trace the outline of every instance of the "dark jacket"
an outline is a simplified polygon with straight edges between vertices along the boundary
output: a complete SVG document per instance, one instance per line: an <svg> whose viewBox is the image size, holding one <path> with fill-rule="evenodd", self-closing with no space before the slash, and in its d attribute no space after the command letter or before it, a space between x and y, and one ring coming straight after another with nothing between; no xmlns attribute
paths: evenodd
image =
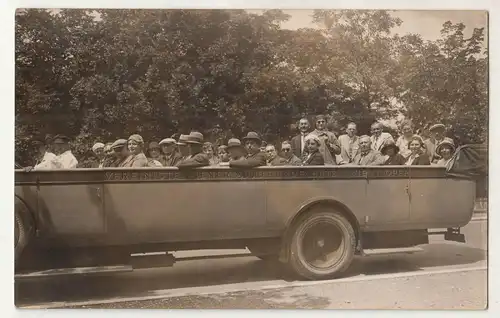
<svg viewBox="0 0 500 318"><path fill-rule="evenodd" d="M393 157L389 157L385 162L384 165L404 165L406 161L406 160L401 154L397 153Z"/></svg>
<svg viewBox="0 0 500 318"><path fill-rule="evenodd" d="M302 147L302 136L303 135L299 134L298 135L292 138L290 143L291 145L292 151L296 157L301 158L303 154L302 153L301 151ZM307 135L308 134L307 132L304 136L304 140ZM305 150L306 150L305 146L304 149Z"/></svg>
<svg viewBox="0 0 500 318"><path fill-rule="evenodd" d="M303 164L306 165L324 165L324 158L322 154L318 151L314 152L316 153L311 154L311 156L307 158L307 156Z"/></svg>
<svg viewBox="0 0 500 318"><path fill-rule="evenodd" d="M185 169L196 168L200 167L209 166L209 160L206 154L200 152L179 163L178 163L177 167L180 169Z"/></svg>
<svg viewBox="0 0 500 318"><path fill-rule="evenodd" d="M182 159L182 157L179 152L175 152L168 156L164 155L163 156L159 161L162 163L163 166L170 167L176 166Z"/></svg>
<svg viewBox="0 0 500 318"><path fill-rule="evenodd" d="M248 154L246 158L233 161L231 161L229 165L230 167L239 168L251 168L261 166L266 166L267 162L265 153L261 152L258 152L252 155Z"/></svg>
<svg viewBox="0 0 500 318"><path fill-rule="evenodd" d="M430 161L429 157L425 152L424 154L420 154L417 158L414 159L411 165L430 165Z"/></svg>
<svg viewBox="0 0 500 318"><path fill-rule="evenodd" d="M269 162L269 165L274 166L282 166L287 164L287 160L279 156L276 156L273 160Z"/></svg>

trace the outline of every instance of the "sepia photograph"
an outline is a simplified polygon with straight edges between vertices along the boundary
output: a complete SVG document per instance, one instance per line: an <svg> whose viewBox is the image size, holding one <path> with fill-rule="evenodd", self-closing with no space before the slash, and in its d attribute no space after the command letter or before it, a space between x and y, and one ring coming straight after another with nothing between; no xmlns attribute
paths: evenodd
<svg viewBox="0 0 500 318"><path fill-rule="evenodd" d="M208 9L18 8L15 12L15 130L14 205L14 305L21 309L351 309L484 310L488 309L489 55L489 12L485 10L319 9Z"/></svg>

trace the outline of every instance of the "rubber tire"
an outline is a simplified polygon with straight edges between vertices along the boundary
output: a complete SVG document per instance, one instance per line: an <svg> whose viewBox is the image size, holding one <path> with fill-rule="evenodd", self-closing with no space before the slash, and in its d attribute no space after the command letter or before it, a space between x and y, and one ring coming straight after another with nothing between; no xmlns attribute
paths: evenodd
<svg viewBox="0 0 500 318"><path fill-rule="evenodd" d="M28 211L26 207L23 202L16 200L15 213L15 236L14 240L15 248L15 261L18 261L23 252L25 248L28 244L31 238L32 230L31 222L29 222L30 216Z"/></svg>
<svg viewBox="0 0 500 318"><path fill-rule="evenodd" d="M355 254L356 248L356 238L354 229L352 225L344 216L337 212L321 211L309 213L298 221L292 230L292 234L288 242L289 256L288 266L296 274L306 279L315 280L331 279L337 277L345 271L351 264ZM299 241L300 235L308 225L322 219L326 221L335 223L341 230L343 236L343 240L342 244L344 249L344 255L331 269L326 272L313 269L304 265L305 261L301 260L298 251Z"/></svg>

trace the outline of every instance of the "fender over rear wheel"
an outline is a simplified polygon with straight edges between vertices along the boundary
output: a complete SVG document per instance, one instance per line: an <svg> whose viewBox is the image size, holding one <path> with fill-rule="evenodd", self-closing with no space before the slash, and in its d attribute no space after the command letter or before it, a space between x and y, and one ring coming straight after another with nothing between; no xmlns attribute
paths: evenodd
<svg viewBox="0 0 500 318"><path fill-rule="evenodd" d="M288 244L290 258L288 264L295 273L304 278L312 280L317 280L337 277L349 267L354 257L356 246L356 239L353 227L349 221L338 212L322 211L305 215L295 226L292 230L292 234Z"/></svg>

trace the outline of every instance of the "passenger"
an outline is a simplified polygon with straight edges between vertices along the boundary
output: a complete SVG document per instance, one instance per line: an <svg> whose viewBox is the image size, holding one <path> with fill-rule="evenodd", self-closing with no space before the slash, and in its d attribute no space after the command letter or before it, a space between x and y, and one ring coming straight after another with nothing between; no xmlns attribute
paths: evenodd
<svg viewBox="0 0 500 318"><path fill-rule="evenodd" d="M148 166L151 167L163 167L163 165L161 162L162 159L160 146L158 142L153 141L149 143L148 150Z"/></svg>
<svg viewBox="0 0 500 318"><path fill-rule="evenodd" d="M202 167L210 165L209 159L206 154L202 152L203 139L203 135L198 132L191 132L188 137L187 143L189 147L190 154L189 158L186 159L178 164L177 167L180 169L186 169Z"/></svg>
<svg viewBox="0 0 500 318"><path fill-rule="evenodd" d="M276 149L274 145L267 145L266 147L267 165L270 166L281 166L286 164L286 160L278 155Z"/></svg>
<svg viewBox="0 0 500 318"><path fill-rule="evenodd" d="M394 142L392 135L386 132L383 132L383 124L381 123L377 122L372 124L371 129L372 136L370 137L372 149L378 152L380 152L382 148L386 142Z"/></svg>
<svg viewBox="0 0 500 318"><path fill-rule="evenodd" d="M446 130L443 124L439 123L434 125L429 128L429 130L431 137L424 142L427 154L431 162L435 163L440 159L441 159L439 155L436 151L439 144L445 140L452 143L454 142L451 138L445 137Z"/></svg>
<svg viewBox="0 0 500 318"><path fill-rule="evenodd" d="M260 147L260 151L263 153L265 153L266 145L267 147L267 142L263 140L262 139Z"/></svg>
<svg viewBox="0 0 500 318"><path fill-rule="evenodd" d="M368 135L364 135L359 138L359 147L360 145L359 151L354 158L352 164L365 166L368 165L383 165L385 161L384 156L379 152L373 149L371 145L371 139Z"/></svg>
<svg viewBox="0 0 500 318"><path fill-rule="evenodd" d="M244 159L246 155L246 151L244 147L242 145L240 140L235 138L231 138L233 139L229 139L228 143L227 148L226 148L229 154L229 162L241 159Z"/></svg>
<svg viewBox="0 0 500 318"><path fill-rule="evenodd" d="M119 139L112 143L111 148L112 149L115 160L110 162L109 167L122 167L124 162L129 158L130 154L130 153L127 146L127 140L123 139Z"/></svg>
<svg viewBox="0 0 500 318"><path fill-rule="evenodd" d="M347 125L346 134L341 135L338 139L341 150L341 154L336 156L337 160L337 163L341 165L351 163L354 157L359 149L359 137L356 135L357 131L357 125L352 122Z"/></svg>
<svg viewBox="0 0 500 318"><path fill-rule="evenodd" d="M409 144L411 139L414 134L413 131L413 127L411 123L412 122L407 121L402 124L401 130L402 134L402 135L398 137L398 138L396 142L396 146L398 146L400 150L400 154L404 157L408 157L411 153L411 152L408 147Z"/></svg>
<svg viewBox="0 0 500 318"><path fill-rule="evenodd" d="M323 165L325 164L323 155L322 155L320 151L321 141L319 137L311 134L306 137L307 154L304 160L303 165Z"/></svg>
<svg viewBox="0 0 500 318"><path fill-rule="evenodd" d="M120 167L135 168L148 167L148 160L145 155L143 151L144 143L143 139L139 134L134 134L129 137L127 144L130 154L128 158L120 164Z"/></svg>
<svg viewBox="0 0 500 318"><path fill-rule="evenodd" d="M436 165L441 166L447 166L451 159L456 149L454 143L447 140L443 140L438 146L437 145L436 152L442 158L437 161Z"/></svg>
<svg viewBox="0 0 500 318"><path fill-rule="evenodd" d="M206 154L209 159L210 166L214 166L218 164L219 162L219 160L216 153L215 152L214 145L210 142L205 142L203 145L203 152Z"/></svg>
<svg viewBox="0 0 500 318"><path fill-rule="evenodd" d="M411 140L409 144L409 148L411 152L410 156L406 159L405 165L430 165L430 161L428 156L425 150L425 145L423 139L418 135L414 135Z"/></svg>
<svg viewBox="0 0 500 318"><path fill-rule="evenodd" d="M181 155L177 152L177 144L174 138L166 138L162 140L161 140L159 144L161 148L162 152L162 162L161 160L162 165L168 167L172 167L177 165L181 159Z"/></svg>
<svg viewBox="0 0 500 318"><path fill-rule="evenodd" d="M285 165L299 166L302 165L302 161L296 156L292 150L292 146L290 142L286 141L285 140L282 144L281 148L282 156L285 160Z"/></svg>
<svg viewBox="0 0 500 318"><path fill-rule="evenodd" d="M92 168L104 168L105 154L104 150L105 146L103 143L98 142L93 145L92 150L97 160L98 161L93 164L92 163Z"/></svg>
<svg viewBox="0 0 500 318"><path fill-rule="evenodd" d="M56 157L52 164L55 169L75 169L78 165L78 161L71 152L69 144L69 138L64 135L58 135L54 137L54 141L53 144Z"/></svg>
<svg viewBox="0 0 500 318"><path fill-rule="evenodd" d="M104 148L105 157L103 165L103 167L109 167L113 166L113 165L116 160L112 147L111 147L113 143L107 142Z"/></svg>
<svg viewBox="0 0 500 318"><path fill-rule="evenodd" d="M339 155L341 152L340 146L338 140L333 132L328 131L326 128L327 121L325 115L317 115L316 118L316 129L308 135L313 135L318 137L320 141L320 146L319 151L323 156L325 165L336 165L336 155Z"/></svg>
<svg viewBox="0 0 500 318"><path fill-rule="evenodd" d="M35 162L34 167L27 167L28 171L32 169L37 170L44 170L53 168L53 162L56 158L56 155L50 151L51 137L46 137L44 142L38 140L34 142L34 146L37 147L38 153L37 152L38 157Z"/></svg>
<svg viewBox="0 0 500 318"><path fill-rule="evenodd" d="M301 118L298 124L299 134L291 139L291 145L293 154L298 158L302 158L305 155L304 150L308 150L306 148L305 139L309 133L310 131L310 124L308 119L306 118Z"/></svg>
<svg viewBox="0 0 500 318"><path fill-rule="evenodd" d="M225 145L220 145L218 148L217 152L219 160L219 163L228 162L229 162L230 159L229 154L227 150L227 146Z"/></svg>
<svg viewBox="0 0 500 318"><path fill-rule="evenodd" d="M178 142L176 143L178 150L178 151L180 158L176 165L177 167L179 163L189 158L189 148L187 144L188 136L188 135L181 134L179 137Z"/></svg>
<svg viewBox="0 0 500 318"><path fill-rule="evenodd" d="M406 161L406 159L399 153L400 151L399 147L394 143L390 141L387 141L381 150L382 155L386 156L387 158L384 163L384 165L404 165Z"/></svg>
<svg viewBox="0 0 500 318"><path fill-rule="evenodd" d="M249 132L246 137L243 138L247 152L247 157L237 160L233 160L229 162L230 167L239 168L251 168L261 166L265 166L267 161L265 153L261 151L262 140L259 135L255 132Z"/></svg>

